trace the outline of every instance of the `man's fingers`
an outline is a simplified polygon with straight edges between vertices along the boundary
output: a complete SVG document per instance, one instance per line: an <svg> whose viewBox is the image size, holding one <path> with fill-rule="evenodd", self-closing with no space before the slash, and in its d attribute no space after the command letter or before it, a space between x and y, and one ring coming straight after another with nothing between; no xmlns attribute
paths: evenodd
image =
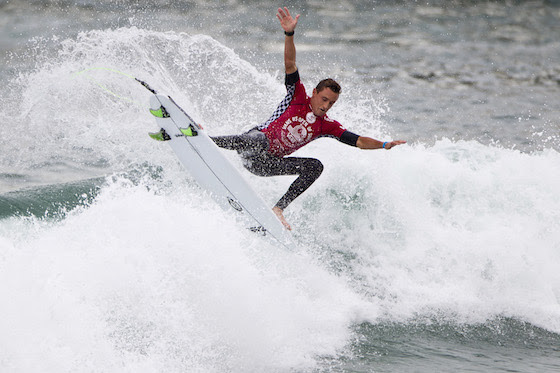
<svg viewBox="0 0 560 373"><path fill-rule="evenodd" d="M395 146L403 144L407 143L405 142L407 141L400 140L397 140L393 141L387 144L390 145L387 147L386 145L386 149L390 149Z"/></svg>
<svg viewBox="0 0 560 373"><path fill-rule="evenodd" d="M284 9L280 8L278 8L277 18L278 17L282 22L282 19L288 17L288 18L292 18L290 13L287 7L284 7ZM297 18L296 19L300 16L299 15L295 17Z"/></svg>
<svg viewBox="0 0 560 373"><path fill-rule="evenodd" d="M286 31L290 31L294 29L297 25L300 14L298 14L294 19L291 15L287 7L284 7L284 9L280 8L278 8L278 12L276 15L280 22L282 26Z"/></svg>
<svg viewBox="0 0 560 373"><path fill-rule="evenodd" d="M289 15L289 11L288 13L287 8L285 8L286 12L285 14L285 12L282 8L278 8L277 18L278 17L281 21L281 19L286 17L286 15Z"/></svg>
<svg viewBox="0 0 560 373"><path fill-rule="evenodd" d="M287 7L284 7L284 8L286 15L286 16L291 17L290 13Z"/></svg>

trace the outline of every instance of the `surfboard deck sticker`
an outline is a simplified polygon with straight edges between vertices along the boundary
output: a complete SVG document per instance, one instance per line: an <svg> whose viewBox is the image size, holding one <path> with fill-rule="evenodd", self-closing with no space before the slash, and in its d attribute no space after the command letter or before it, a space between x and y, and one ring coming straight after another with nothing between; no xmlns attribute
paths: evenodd
<svg viewBox="0 0 560 373"><path fill-rule="evenodd" d="M288 248L293 248L293 241L289 233L259 195L252 188L241 174L225 156L219 148L200 126L181 108L168 96L154 94L150 99L150 111L154 116L161 131L149 134L151 138L169 143L179 160L203 189L207 190L213 198L224 210L242 213L251 230L260 234L271 236Z"/></svg>

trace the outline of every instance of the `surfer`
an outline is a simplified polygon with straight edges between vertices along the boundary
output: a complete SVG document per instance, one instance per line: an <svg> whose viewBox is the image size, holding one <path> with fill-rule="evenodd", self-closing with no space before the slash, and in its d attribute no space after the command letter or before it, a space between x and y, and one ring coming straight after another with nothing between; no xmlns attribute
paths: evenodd
<svg viewBox="0 0 560 373"><path fill-rule="evenodd" d="M284 209L295 199L311 186L323 171L323 164L315 158L286 157L318 137L333 137L346 144L363 149L388 149L406 142L401 140L384 142L368 137L360 136L347 130L338 122L325 115L338 99L341 92L341 86L332 79L322 80L313 91L312 96L308 97L301 81L296 63L296 51L294 41L295 31L300 15L293 18L287 8L278 8L277 16L285 35L284 58L287 94L271 116L267 121L240 135L220 136L212 138L219 147L238 151L242 158L244 166L252 173L261 176L298 175L287 191L272 209L287 229L292 229L283 214Z"/></svg>

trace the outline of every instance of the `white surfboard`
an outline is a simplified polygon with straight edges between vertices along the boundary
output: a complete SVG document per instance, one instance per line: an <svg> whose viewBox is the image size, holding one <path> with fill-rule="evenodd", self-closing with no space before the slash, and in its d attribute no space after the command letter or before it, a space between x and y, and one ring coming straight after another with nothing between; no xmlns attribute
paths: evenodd
<svg viewBox="0 0 560 373"><path fill-rule="evenodd" d="M291 236L272 211L233 165L229 162L220 149L206 133L204 129L193 121L191 117L173 101L171 97L155 94L150 99L150 110L155 117L157 124L161 129L159 133L149 134L152 138L167 142L176 154L180 161L202 188L208 191L216 202L225 210L234 211L243 216L250 229L267 236L271 236L288 248L293 248L293 242Z"/></svg>

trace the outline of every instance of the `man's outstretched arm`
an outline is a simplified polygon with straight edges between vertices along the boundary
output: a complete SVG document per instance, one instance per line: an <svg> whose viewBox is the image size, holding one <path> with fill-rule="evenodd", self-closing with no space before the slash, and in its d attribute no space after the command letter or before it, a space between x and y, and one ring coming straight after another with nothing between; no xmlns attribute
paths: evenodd
<svg viewBox="0 0 560 373"><path fill-rule="evenodd" d="M368 137L361 136L357 139L356 146L361 149L378 149L382 148L387 149L391 149L392 147L406 143L406 141L401 140L397 140L388 142L384 142Z"/></svg>
<svg viewBox="0 0 560 373"><path fill-rule="evenodd" d="M294 41L294 36L293 34L300 16L299 13L294 19L286 7L284 9L280 8L278 10L277 17L280 21L281 25L285 32L285 41L284 58L286 74L290 74L297 71L296 60L296 51Z"/></svg>

